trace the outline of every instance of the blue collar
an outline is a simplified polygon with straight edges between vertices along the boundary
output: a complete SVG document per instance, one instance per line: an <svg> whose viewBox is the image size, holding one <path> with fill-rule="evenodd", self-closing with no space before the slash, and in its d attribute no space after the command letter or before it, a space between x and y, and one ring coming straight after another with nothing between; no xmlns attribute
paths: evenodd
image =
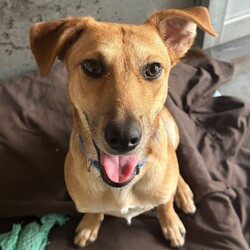
<svg viewBox="0 0 250 250"><path fill-rule="evenodd" d="M92 159L88 161L88 168L89 172L92 165L95 166L95 167L100 173L101 169L101 164L99 160L92 160ZM87 155L86 150L83 138L80 133L78 133L78 137L79 143L81 147L83 154L86 158ZM145 157L142 162L138 163L136 167L136 174L139 174L140 170L144 165L147 162L148 158L149 157ZM154 140L156 140L158 136L158 130L155 136Z"/></svg>

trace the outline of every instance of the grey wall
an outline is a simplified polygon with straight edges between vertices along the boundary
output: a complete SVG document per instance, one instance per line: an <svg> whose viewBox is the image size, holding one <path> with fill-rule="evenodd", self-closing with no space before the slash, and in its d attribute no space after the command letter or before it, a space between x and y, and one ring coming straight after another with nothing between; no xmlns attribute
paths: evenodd
<svg viewBox="0 0 250 250"><path fill-rule="evenodd" d="M183 8L192 6L195 1L193 0L135 0L0 0L0 79L4 79L35 69L35 63L30 51L29 44L29 28L31 24L35 22L67 17L70 16L74 17L79 16L90 15L100 20L129 23L142 23L150 13L156 10L170 8Z"/></svg>

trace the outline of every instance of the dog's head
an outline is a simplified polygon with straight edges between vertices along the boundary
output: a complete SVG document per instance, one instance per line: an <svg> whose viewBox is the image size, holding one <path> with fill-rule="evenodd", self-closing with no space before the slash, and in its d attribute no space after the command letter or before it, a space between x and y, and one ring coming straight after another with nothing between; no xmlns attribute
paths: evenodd
<svg viewBox="0 0 250 250"><path fill-rule="evenodd" d="M80 122L82 127L80 131L87 142L87 148L95 147L99 155L101 163L105 173L110 181L121 186L131 180L135 170L135 166L145 158L150 140L154 137L158 126L159 112L163 107L168 91L168 78L171 67L185 54L192 44L195 37L197 25L213 35L216 35L211 26L207 10L201 6L185 10L167 10L155 13L142 25L131 25L97 22L92 17L73 18L37 23L31 27L30 35L31 47L42 76L47 75L57 57L63 61L69 72L69 96L74 108L75 114Z"/></svg>

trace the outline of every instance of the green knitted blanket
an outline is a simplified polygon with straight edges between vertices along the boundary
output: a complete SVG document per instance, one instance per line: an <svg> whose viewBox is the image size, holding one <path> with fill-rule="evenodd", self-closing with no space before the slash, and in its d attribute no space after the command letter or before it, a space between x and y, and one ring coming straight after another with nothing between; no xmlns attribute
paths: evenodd
<svg viewBox="0 0 250 250"><path fill-rule="evenodd" d="M40 223L36 221L26 225L22 227L22 226L18 224L14 224L12 230L6 233L0 234L0 249L5 250L44 250L48 242L48 235L50 231L55 224L64 225L68 218L62 215L51 214L49 215L45 215L40 218Z"/></svg>

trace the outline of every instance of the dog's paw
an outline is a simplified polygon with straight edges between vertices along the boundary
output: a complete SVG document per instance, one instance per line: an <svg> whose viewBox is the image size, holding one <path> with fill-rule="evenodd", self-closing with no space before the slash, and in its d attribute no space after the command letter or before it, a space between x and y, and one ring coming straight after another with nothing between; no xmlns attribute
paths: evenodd
<svg viewBox="0 0 250 250"><path fill-rule="evenodd" d="M85 214L78 225L76 229L76 235L74 241L74 245L77 247L84 247L88 245L90 243L96 240L101 223L104 217L103 214Z"/></svg>
<svg viewBox="0 0 250 250"><path fill-rule="evenodd" d="M166 220L165 221L161 221L161 225L162 231L166 239L170 241L170 244L172 247L179 248L183 246L185 242L186 232L185 228L183 224L176 213L174 213L170 218L166 218Z"/></svg>
<svg viewBox="0 0 250 250"><path fill-rule="evenodd" d="M194 214L196 211L196 209L193 198L193 194L190 188L186 183L182 183L182 186L178 185L177 190L175 194L174 199L176 206L184 211L184 213L189 214Z"/></svg>

